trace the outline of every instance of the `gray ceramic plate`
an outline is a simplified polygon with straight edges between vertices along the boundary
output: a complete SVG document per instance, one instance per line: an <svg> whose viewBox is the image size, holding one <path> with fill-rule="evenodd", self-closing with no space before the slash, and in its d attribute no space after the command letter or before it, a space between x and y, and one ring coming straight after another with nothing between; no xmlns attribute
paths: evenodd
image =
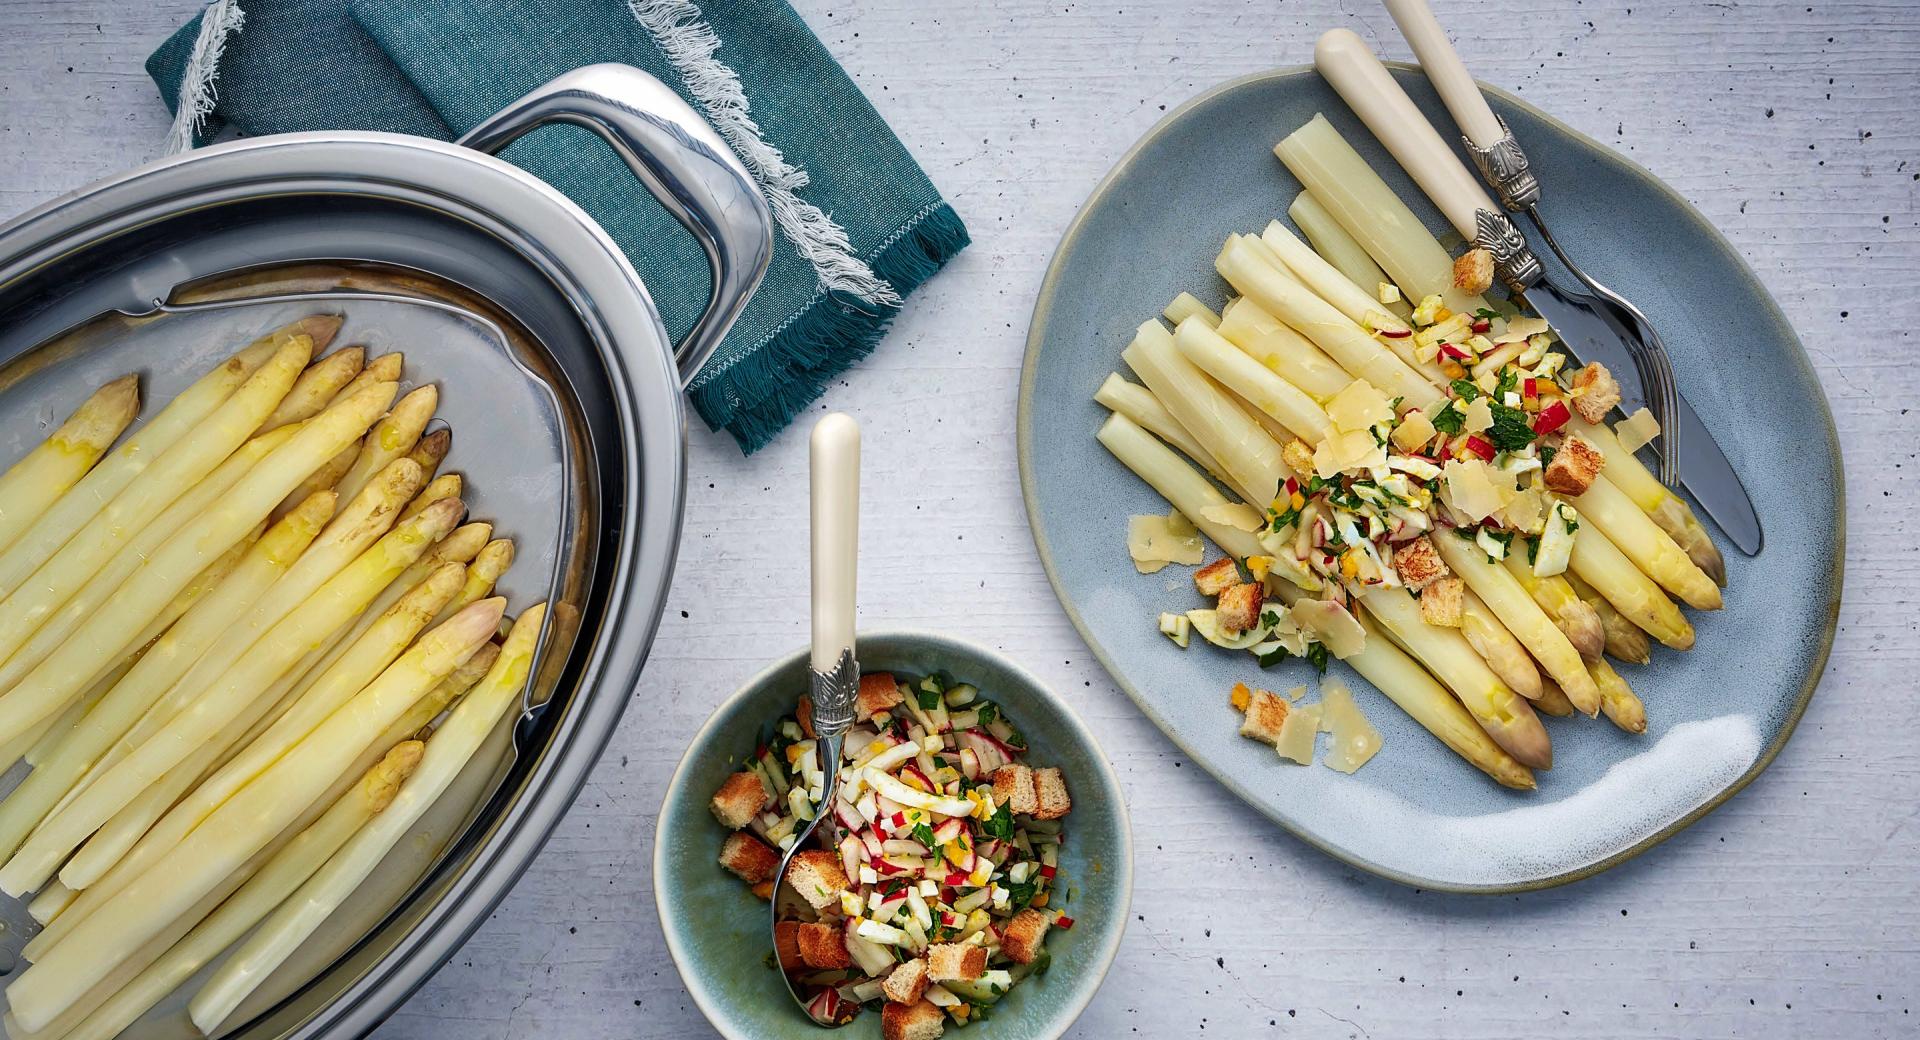
<svg viewBox="0 0 1920 1040"><path fill-rule="evenodd" d="M1051 930L1045 944L1053 959L1048 972L1013 988L986 1021L963 1030L973 1040L1052 1040L1065 1031L1093 997L1114 958L1126 925L1132 879L1132 847L1124 799L1110 766L1088 730L1060 700L1029 674L996 654L960 641L924 632L861 632L857 649L862 670L917 675L943 670L999 702L1030 743L1029 763L1062 768L1073 800L1059 867L1069 887L1066 911L1076 921L1070 930ZM770 948L767 906L715 861L726 832L707 809L711 795L751 750L761 728L789 711L807 685L807 653L800 650L757 675L719 707L695 738L671 782L658 820L654 860L656 901L667 944L687 988L709 1021L730 1040L815 1036L875 1040L881 1036L879 1015L867 1012L839 1032L810 1028L777 974L765 964Z"/></svg>
<svg viewBox="0 0 1920 1040"><path fill-rule="evenodd" d="M1526 145L1546 189L1545 206L1557 231L1595 275L1645 308L1669 344L1685 391L1746 481L1769 537L1764 556L1750 560L1722 541L1732 581L1723 612L1693 615L1699 642L1690 653L1660 652L1649 667L1621 667L1648 707L1649 732L1635 738L1600 721L1550 720L1557 765L1531 794L1503 791L1459 759L1342 666L1386 743L1378 758L1354 776L1278 762L1271 749L1240 737L1227 694L1235 680L1281 687L1311 682L1311 669L1296 661L1263 674L1247 656L1200 645L1182 653L1155 631L1157 612L1200 605L1185 567L1139 576L1124 551L1126 517L1167 507L1093 438L1106 412L1090 399L1138 325L1183 289L1219 305L1223 292L1210 263L1227 232L1256 230L1283 212L1300 187L1269 151L1274 142L1323 111L1438 233L1443 222L1327 85L1309 68L1256 74L1207 91L1164 119L1111 171L1063 238L1036 305L1022 379L1018 434L1022 480L1032 528L1048 575L1079 631L1122 688L1175 743L1234 792L1310 844L1359 867L1414 886L1511 892L1583 878L1645 850L1697 819L1755 777L1783 746L1805 708L1828 654L1840 599L1844 511L1839 449L1822 392L1794 332L1738 254L1685 201L1645 171L1509 95L1489 88L1490 101ZM1438 127L1451 124L1423 76L1403 65L1393 73Z"/></svg>

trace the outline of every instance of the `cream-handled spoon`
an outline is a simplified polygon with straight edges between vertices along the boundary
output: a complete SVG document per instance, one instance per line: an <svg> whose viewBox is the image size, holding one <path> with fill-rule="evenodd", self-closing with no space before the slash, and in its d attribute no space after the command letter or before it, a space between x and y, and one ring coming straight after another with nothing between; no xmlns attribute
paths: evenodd
<svg viewBox="0 0 1920 1040"><path fill-rule="evenodd" d="M775 928L781 920L786 876L796 852L804 850L815 829L827 818L836 794L843 738L853 721L860 672L855 655L855 635L860 447L859 424L843 413L829 413L813 427L810 444L811 655L809 700L817 758L824 776L820 798L814 802L815 817L793 836L774 876L771 916ZM845 1025L859 1005L840 1000L832 989L809 1000L783 970L781 975L793 997L816 1023L831 1026Z"/></svg>

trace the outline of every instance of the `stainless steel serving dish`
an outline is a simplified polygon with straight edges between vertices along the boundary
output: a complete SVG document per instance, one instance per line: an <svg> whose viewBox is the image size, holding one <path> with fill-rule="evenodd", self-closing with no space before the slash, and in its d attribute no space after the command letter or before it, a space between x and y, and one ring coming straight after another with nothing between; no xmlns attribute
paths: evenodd
<svg viewBox="0 0 1920 1040"><path fill-rule="evenodd" d="M343 313L348 321L336 343L406 351L408 381L438 381L455 440L446 467L466 474L471 515L516 538L520 552L506 588L513 612L541 598L555 603L531 690L490 788L425 875L369 879L409 893L389 915L333 937L329 968L272 1007L255 1008L233 1035L252 1037L358 1036L372 1029L436 969L506 894L574 798L637 686L671 575L682 518L685 438L681 391L757 286L771 252L770 218L757 188L719 137L667 87L629 67L593 65L532 93L456 145L384 133L328 132L240 140L149 165L51 203L0 228L0 454L16 455L43 434L47 418L111 375L140 370L146 402L164 401L236 344L303 313ZM712 266L713 302L699 326L677 349L669 340L644 285L612 239L579 207L533 176L489 154L543 123L585 125L613 145L648 189L702 241ZM19 903L0 900L0 968L11 968L29 921ZM129 1033L148 1037L180 1033L176 1002L165 1003Z"/></svg>

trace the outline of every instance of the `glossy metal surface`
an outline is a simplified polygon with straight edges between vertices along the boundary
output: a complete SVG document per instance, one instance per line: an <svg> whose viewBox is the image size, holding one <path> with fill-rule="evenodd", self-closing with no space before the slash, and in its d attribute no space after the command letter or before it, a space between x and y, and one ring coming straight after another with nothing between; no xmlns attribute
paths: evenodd
<svg viewBox="0 0 1920 1040"><path fill-rule="evenodd" d="M342 340L407 352L409 379L430 378L443 385L442 413L456 432L448 465L468 475L472 512L521 540L522 558L506 587L515 610L548 593L554 601L544 659L533 679L542 708L519 721L491 794L422 877L391 878L398 908L314 937L316 978L270 1006L243 1007L237 1037L360 1036L373 1028L432 973L503 897L571 803L634 691L663 606L681 525L685 447L680 372L654 306L620 248L571 201L525 172L466 147L397 135L329 132L240 140L149 165L46 205L0 228L0 448L30 442L55 395L104 372L141 371L147 400L166 399L229 345L299 314L338 310L348 317ZM451 309L333 299L131 319L160 299L180 303L226 296L368 290L434 298ZM755 280L732 278L710 317L719 331ZM134 1035L186 1035L162 1005ZM483 315L507 334L509 350L454 311ZM725 224L695 198L682 200L702 227ZM635 150L680 148L671 137L643 140ZM15 922L20 907L4 901L0 921Z"/></svg>

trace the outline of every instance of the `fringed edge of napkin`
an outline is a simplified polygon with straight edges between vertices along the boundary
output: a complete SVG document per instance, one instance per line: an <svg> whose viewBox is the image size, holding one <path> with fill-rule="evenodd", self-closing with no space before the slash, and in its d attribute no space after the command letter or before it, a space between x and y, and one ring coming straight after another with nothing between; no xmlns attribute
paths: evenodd
<svg viewBox="0 0 1920 1040"><path fill-rule="evenodd" d="M726 368L704 374L689 391L695 408L710 427L728 431L746 454L760 449L825 392L828 382L873 351L900 308L874 305L868 301L822 289L813 302ZM970 243L970 235L958 214L944 200L930 205L886 239L868 261L871 270L904 297L909 295Z"/></svg>

